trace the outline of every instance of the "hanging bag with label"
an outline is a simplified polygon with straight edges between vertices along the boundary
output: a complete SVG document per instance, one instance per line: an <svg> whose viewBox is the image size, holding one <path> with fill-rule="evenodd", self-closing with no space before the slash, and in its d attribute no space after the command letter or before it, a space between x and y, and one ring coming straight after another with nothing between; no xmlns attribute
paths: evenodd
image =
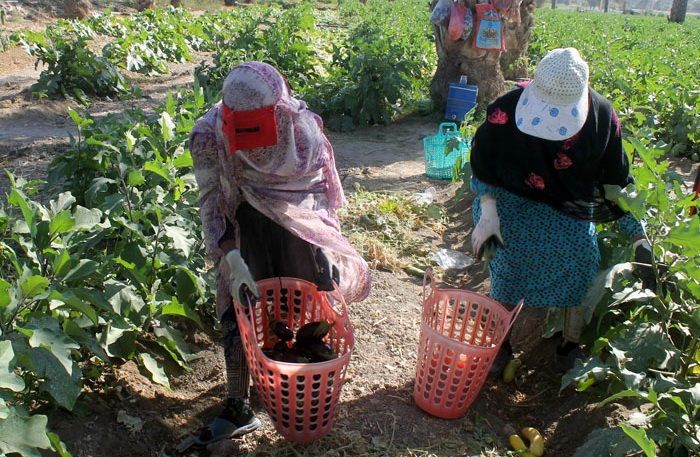
<svg viewBox="0 0 700 457"><path fill-rule="evenodd" d="M502 24L500 16L496 9L490 4L476 4L476 23L474 37L474 47L478 49L506 51Z"/></svg>

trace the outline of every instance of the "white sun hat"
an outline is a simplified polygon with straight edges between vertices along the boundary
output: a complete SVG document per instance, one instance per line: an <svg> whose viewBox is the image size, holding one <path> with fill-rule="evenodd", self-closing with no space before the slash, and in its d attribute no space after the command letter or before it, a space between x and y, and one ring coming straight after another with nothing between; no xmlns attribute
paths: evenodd
<svg viewBox="0 0 700 457"><path fill-rule="evenodd" d="M589 92L588 87L589 67L575 48L559 48L551 51L541 60L536 69L534 78L523 91L518 101L515 112L516 124L519 130L529 135L548 140L565 140L575 135L583 126L587 118L589 106Z"/></svg>

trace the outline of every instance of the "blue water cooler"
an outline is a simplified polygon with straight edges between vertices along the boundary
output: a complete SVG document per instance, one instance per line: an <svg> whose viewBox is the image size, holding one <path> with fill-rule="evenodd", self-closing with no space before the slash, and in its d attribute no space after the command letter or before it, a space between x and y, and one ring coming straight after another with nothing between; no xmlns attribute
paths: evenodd
<svg viewBox="0 0 700 457"><path fill-rule="evenodd" d="M459 83L450 83L448 93L445 115L445 118L457 122L463 121L466 115L477 105L478 86L467 84L467 77L462 75Z"/></svg>

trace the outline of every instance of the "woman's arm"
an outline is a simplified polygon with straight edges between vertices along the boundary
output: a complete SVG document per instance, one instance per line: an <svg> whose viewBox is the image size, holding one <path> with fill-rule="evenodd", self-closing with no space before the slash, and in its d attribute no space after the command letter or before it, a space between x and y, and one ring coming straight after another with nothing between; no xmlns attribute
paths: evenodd
<svg viewBox="0 0 700 457"><path fill-rule="evenodd" d="M221 257L226 251L221 244L224 235L228 234L226 219L220 210L219 203L221 198L220 181L220 170L216 137L214 131L199 131L195 129L190 138L189 144L193 159L195 177L200 190L199 197L200 215L202 222L206 247L209 255L215 258ZM235 239L230 240L235 244Z"/></svg>

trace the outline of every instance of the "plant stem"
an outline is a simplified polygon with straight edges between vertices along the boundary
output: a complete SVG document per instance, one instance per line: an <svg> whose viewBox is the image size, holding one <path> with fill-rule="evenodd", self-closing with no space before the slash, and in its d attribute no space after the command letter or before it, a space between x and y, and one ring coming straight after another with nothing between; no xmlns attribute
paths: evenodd
<svg viewBox="0 0 700 457"><path fill-rule="evenodd" d="M692 344L691 342L689 353L686 359L681 368L679 377L682 379L685 379L690 365L694 359L695 353L698 347L698 337L693 337Z"/></svg>

